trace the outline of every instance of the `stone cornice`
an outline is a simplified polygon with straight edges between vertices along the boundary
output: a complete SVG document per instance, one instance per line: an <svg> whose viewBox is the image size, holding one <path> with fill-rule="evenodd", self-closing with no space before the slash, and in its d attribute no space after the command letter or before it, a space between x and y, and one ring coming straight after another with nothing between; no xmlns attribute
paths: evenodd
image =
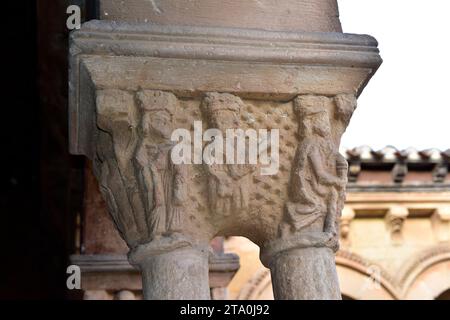
<svg viewBox="0 0 450 320"><path fill-rule="evenodd" d="M402 185L364 185L352 183L348 184L347 189L348 193L375 193L373 192L381 193L385 193L389 192L394 193L401 193L424 192L431 192L435 193L450 192L450 184L432 184Z"/></svg>
<svg viewBox="0 0 450 320"><path fill-rule="evenodd" d="M365 203L370 204L377 204L397 202L408 204L417 204L421 205L425 204L429 205L450 204L450 190L442 190L442 192L423 192L419 191L405 192L401 192L382 190L378 193L374 193L373 190L366 191L367 189L360 191L355 191L349 188L346 201L347 204Z"/></svg>
<svg viewBox="0 0 450 320"><path fill-rule="evenodd" d="M94 254L92 255L71 255L70 258L71 263L79 266L82 272L138 272L138 269L129 263L126 255L113 254L107 255L109 254L101 255ZM240 264L238 255L231 254L215 254L210 256L209 261L209 268L211 272L236 272L239 268Z"/></svg>
<svg viewBox="0 0 450 320"><path fill-rule="evenodd" d="M129 56L147 56L171 58L261 62L297 64L331 65L337 66L370 68L376 70L380 65L382 61L379 55L378 42L372 36L362 35L337 33L293 32L281 32L244 29L176 26L162 26L146 24L135 24L123 22L95 21L84 23L82 30L71 34L72 43L84 54L107 54Z"/></svg>
<svg viewBox="0 0 450 320"><path fill-rule="evenodd" d="M82 274L82 288L85 290L98 290L119 291L124 289L142 291L142 283L140 277L140 271L128 262L126 255L114 254L93 254L91 255L70 255L70 262L80 267ZM239 268L239 257L234 254L215 254L209 256L209 284L211 288L226 287Z"/></svg>

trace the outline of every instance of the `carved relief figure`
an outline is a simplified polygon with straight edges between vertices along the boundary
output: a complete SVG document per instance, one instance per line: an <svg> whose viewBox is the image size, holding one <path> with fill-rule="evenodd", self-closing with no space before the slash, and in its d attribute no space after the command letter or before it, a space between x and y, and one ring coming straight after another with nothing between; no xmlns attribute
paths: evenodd
<svg viewBox="0 0 450 320"><path fill-rule="evenodd" d="M299 96L295 101L295 111L299 118L299 130L300 142L295 155L291 177L289 201L286 205L285 217L280 229L282 235L297 232L305 228L319 223L316 231L324 231L333 236L337 235L336 223L341 192L344 188L346 183L346 176L341 167L342 158L337 151L337 146L333 143L329 117L326 106L329 99L325 97L308 95L309 96ZM319 222L324 221L323 227Z"/></svg>
<svg viewBox="0 0 450 320"><path fill-rule="evenodd" d="M170 139L173 128L173 117L178 104L177 98L171 93L157 91L143 90L136 93L136 99L141 113L140 130L141 138L135 153L136 173L141 190L142 199L148 216L149 229L152 239L157 239L162 236L175 234L182 230L183 204L187 199L186 184L186 167L181 165L174 165L171 160L171 150L174 144Z"/></svg>
<svg viewBox="0 0 450 320"><path fill-rule="evenodd" d="M133 246L149 237L144 209L139 198L139 188L134 173L132 162L133 155L138 141L138 137L136 129L138 118L135 107L133 95L124 91L111 89L99 91L97 95L97 125L99 129L97 133L97 144L96 157L94 161L94 170L98 178L101 190L107 203L110 212L120 232L129 245Z"/></svg>
<svg viewBox="0 0 450 320"><path fill-rule="evenodd" d="M220 164L214 163L205 165L208 175L208 179L209 201L211 209L214 213L221 214L228 217L231 213L242 212L248 208L249 199L250 173L257 169L254 165L244 164ZM208 93L204 99L202 104L202 108L208 119L209 127L219 129L224 136L227 129L238 129L240 126L240 113L243 106L242 100L238 97L230 94L212 93ZM223 150L227 150L225 144Z"/></svg>
<svg viewBox="0 0 450 320"><path fill-rule="evenodd" d="M102 90L97 93L97 133L96 154L94 162L94 171L99 180L100 187L115 223L127 243L131 248L165 236L177 235L182 229L186 197L186 166L172 164L170 155L173 145L170 139L173 127L173 116L179 102L173 94L159 91L145 90L134 93L113 89L115 90Z"/></svg>

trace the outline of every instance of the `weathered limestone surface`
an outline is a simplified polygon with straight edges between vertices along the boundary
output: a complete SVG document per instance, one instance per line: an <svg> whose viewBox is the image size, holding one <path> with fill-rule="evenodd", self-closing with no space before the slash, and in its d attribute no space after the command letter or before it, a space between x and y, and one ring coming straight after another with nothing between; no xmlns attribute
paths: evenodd
<svg viewBox="0 0 450 320"><path fill-rule="evenodd" d="M129 0L125 1L109 0L101 0L99 11L100 19L111 20L117 20L133 22L150 23L161 25L175 25L213 27L248 28L275 31L297 31L342 32L336 0L286 0L282 1L264 0L191 0L187 1L173 0Z"/></svg>
<svg viewBox="0 0 450 320"><path fill-rule="evenodd" d="M210 292L208 274L208 250L195 248L187 247L168 251L159 254L145 248L142 252L132 252L130 258L132 263L139 265L142 271L143 289L145 299L181 300L189 300L198 299L205 300L210 299ZM161 247L156 250L161 251ZM139 247L138 251L143 250Z"/></svg>
<svg viewBox="0 0 450 320"><path fill-rule="evenodd" d="M274 299L295 300L340 300L341 296L334 259L334 253L330 248L311 248L293 249L278 256L270 266L273 285Z"/></svg>
<svg viewBox="0 0 450 320"><path fill-rule="evenodd" d="M282 299L340 299L333 254L338 247L338 223L344 200L347 171L346 162L338 152L339 143L356 106L356 99L381 62L375 39L369 36L343 34L339 32L336 1L283 1L276 4L280 8L290 8L304 19L271 19L277 22L263 29L255 17L262 12L266 16L278 13L268 1L239 3L241 16L232 14L238 1L210 1L210 5L225 10L220 19L204 18L205 1L185 1L184 20L176 20L182 12L176 1L150 2L153 8L146 10L140 2L129 1L126 14L117 3L108 18L139 22L91 21L71 36L70 120L71 152L90 157L103 195L117 227L130 249L129 260L142 270L144 297L148 299L208 299L208 242L217 235L244 235L260 246L262 262L272 270L276 298ZM223 134L229 129L279 129L279 171L272 175L261 175L262 164L175 164L170 155L176 143L170 140L173 129L182 128L194 133L194 121L201 121L204 130L212 128ZM266 5L262 11L249 11L252 5ZM102 10L111 6L113 2L102 1ZM210 144L206 142L196 147L206 151ZM152 24L140 21L148 14ZM309 15L299 9L311 9L315 14ZM304 32L309 31L338 31L334 33ZM188 26L173 26L175 20ZM253 19L242 20L244 13Z"/></svg>

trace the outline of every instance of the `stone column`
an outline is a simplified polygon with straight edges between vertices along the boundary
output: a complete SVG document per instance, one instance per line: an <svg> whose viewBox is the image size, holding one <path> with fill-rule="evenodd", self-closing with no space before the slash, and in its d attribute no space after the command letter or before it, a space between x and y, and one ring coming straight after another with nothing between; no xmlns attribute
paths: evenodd
<svg viewBox="0 0 450 320"><path fill-rule="evenodd" d="M143 288L143 294L146 299L156 300L191 300L198 299L205 300L210 299L210 293L208 273L208 250L204 248L193 248L188 245L184 247L176 248L164 248L160 245L153 247L153 242L147 246L140 246L136 250L131 252L130 257L131 262L139 266L142 272Z"/></svg>
<svg viewBox="0 0 450 320"><path fill-rule="evenodd" d="M71 36L70 109L70 147L72 153L85 155L91 160L110 213L118 229L130 248L129 260L142 270L145 299L208 299L208 243L215 236L239 235L247 237L261 246L261 259L272 271L276 299L339 299L340 295L334 263L334 253L338 247L339 218L344 202L347 168L346 162L338 152L340 140L356 107L356 99L381 63L376 40L369 36L342 34L335 0L300 1L296 0L271 1L209 0L182 1L176 0L155 1L135 0L124 1L100 0L99 12L101 20L88 22ZM269 146L258 145L258 156L270 152L269 164L263 161L241 164L204 162L197 156L180 164L170 155L180 147L171 133L181 128L184 142L193 142L186 154L209 152L222 141L201 135L205 129L214 129L214 137L224 135L228 129L253 129L258 135L269 129ZM231 152L245 154L240 146L233 145Z"/></svg>
<svg viewBox="0 0 450 320"><path fill-rule="evenodd" d="M271 271L273 290L275 299L288 300L314 300L318 299L325 300L340 300L341 297L335 264L334 253L330 248L310 248L294 248L288 251L282 252L269 264Z"/></svg>

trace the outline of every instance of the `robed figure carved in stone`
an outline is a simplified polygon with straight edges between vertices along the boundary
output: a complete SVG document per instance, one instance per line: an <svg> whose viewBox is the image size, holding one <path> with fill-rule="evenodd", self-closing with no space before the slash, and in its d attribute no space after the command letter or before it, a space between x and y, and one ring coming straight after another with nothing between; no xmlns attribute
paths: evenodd
<svg viewBox="0 0 450 320"><path fill-rule="evenodd" d="M332 140L329 115L326 107L329 100L327 97L307 95L297 97L294 103L295 111L299 120L299 137L300 141L295 155L291 177L289 200L286 205L285 218L281 226L282 236L291 234L307 228L311 231L322 231L329 233L331 237L335 237L337 233L336 226L341 195L346 183L346 174L341 169L345 160L339 153L336 146Z"/></svg>
<svg viewBox="0 0 450 320"><path fill-rule="evenodd" d="M171 139L173 129L173 118L179 101L173 94L159 91L141 90L136 95L138 106L141 111L141 119L140 123L141 139L137 147L134 161L140 189L146 191L141 193L146 212L148 212L148 221L150 233L152 240L165 236L175 235L182 231L182 223L184 206L183 205L187 197L186 182L186 167L182 165L175 165L171 160L171 151L174 145Z"/></svg>
<svg viewBox="0 0 450 320"><path fill-rule="evenodd" d="M208 179L209 201L211 209L214 213L228 216L233 213L239 213L245 211L249 205L249 190L251 175L249 174L256 170L256 166L248 164L226 164L222 163L214 163L205 165L208 175ZM240 119L240 114L244 104L242 100L238 97L230 94L218 93L208 93L204 99L202 105L202 109L208 120L210 128L218 129L224 137L226 134L227 129L239 129L241 124ZM235 145L233 148L233 153L242 152ZM224 141L222 150L228 150ZM225 157L227 154L217 155Z"/></svg>
<svg viewBox="0 0 450 320"><path fill-rule="evenodd" d="M96 136L96 155L93 162L94 172L98 178L100 189L105 199L110 213L120 233L127 243L131 247L148 240L149 235L148 231L146 213L140 197L140 192L132 160L139 141L137 129L139 120L139 116L134 101L134 94L116 89L107 89L97 91L96 108L96 123L98 130Z"/></svg>

